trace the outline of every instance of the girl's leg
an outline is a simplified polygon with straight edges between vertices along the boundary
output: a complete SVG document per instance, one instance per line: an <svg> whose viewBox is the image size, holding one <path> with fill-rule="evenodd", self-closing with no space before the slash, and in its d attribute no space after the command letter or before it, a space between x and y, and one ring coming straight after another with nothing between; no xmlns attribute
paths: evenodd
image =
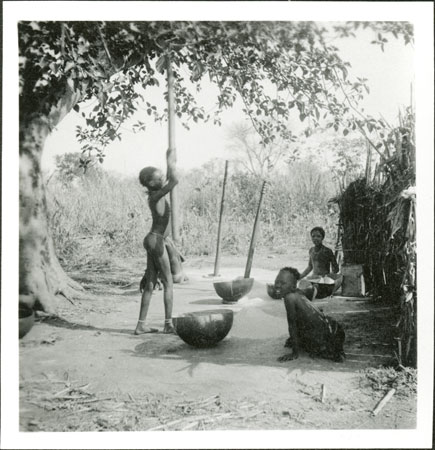
<svg viewBox="0 0 435 450"><path fill-rule="evenodd" d="M165 247L163 254L158 258L159 272L161 280L163 284L164 296L165 320L163 333L176 333L172 323L173 295L173 282L170 263L168 253Z"/></svg>
<svg viewBox="0 0 435 450"><path fill-rule="evenodd" d="M140 311L138 323L135 330L134 334L138 335L140 334L157 332L158 330L154 328L147 327L145 323L152 295L157 279L157 274L153 259L151 255L147 252L147 265L145 278L147 278L143 284L143 289L141 301Z"/></svg>
<svg viewBox="0 0 435 450"><path fill-rule="evenodd" d="M182 265L183 258L171 240L170 240L168 236L165 240L165 246L168 253L173 282L176 283L181 283L188 280L187 276L184 273Z"/></svg>

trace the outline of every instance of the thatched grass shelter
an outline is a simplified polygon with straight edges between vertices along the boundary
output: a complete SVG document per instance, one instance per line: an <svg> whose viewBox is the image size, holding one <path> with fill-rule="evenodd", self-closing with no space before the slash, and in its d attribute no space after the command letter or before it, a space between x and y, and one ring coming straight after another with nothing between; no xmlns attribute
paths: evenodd
<svg viewBox="0 0 435 450"><path fill-rule="evenodd" d="M394 337L396 341L396 353L398 364L416 366L416 319L417 297L416 274L416 234L415 155L414 115L412 109L408 108L404 116L399 116L400 127L389 129L386 137L376 146L380 159L372 176L370 168L371 151L368 151L368 163L366 167L366 176L351 183L341 195L335 199L339 206L344 264L362 264L367 293L376 301L386 302L397 310L397 322L392 324Z"/></svg>

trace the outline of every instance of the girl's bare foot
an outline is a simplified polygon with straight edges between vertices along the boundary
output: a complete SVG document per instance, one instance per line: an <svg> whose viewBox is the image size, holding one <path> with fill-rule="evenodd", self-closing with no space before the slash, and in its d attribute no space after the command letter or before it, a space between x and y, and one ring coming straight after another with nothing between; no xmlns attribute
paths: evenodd
<svg viewBox="0 0 435 450"><path fill-rule="evenodd" d="M163 332L165 334L176 334L175 328L173 327L172 322L173 321L167 321L165 320Z"/></svg>
<svg viewBox="0 0 435 450"><path fill-rule="evenodd" d="M149 333L155 333L159 331L157 329L146 326L144 322L140 321L138 321L138 323L134 332L135 335L137 335Z"/></svg>

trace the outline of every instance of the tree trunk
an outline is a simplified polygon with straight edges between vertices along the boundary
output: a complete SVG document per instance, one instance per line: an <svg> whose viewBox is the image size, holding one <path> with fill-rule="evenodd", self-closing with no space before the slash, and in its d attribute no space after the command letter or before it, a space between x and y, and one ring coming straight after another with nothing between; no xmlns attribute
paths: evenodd
<svg viewBox="0 0 435 450"><path fill-rule="evenodd" d="M53 108L48 116L34 118L27 120L20 118L20 142L19 193L20 219L19 242L19 301L37 309L52 313L56 312L56 295L61 294L68 298L79 296L81 286L68 277L60 266L49 231L46 200L41 170L41 157L46 138L53 127L57 125L80 99L80 93L68 89L60 102Z"/></svg>

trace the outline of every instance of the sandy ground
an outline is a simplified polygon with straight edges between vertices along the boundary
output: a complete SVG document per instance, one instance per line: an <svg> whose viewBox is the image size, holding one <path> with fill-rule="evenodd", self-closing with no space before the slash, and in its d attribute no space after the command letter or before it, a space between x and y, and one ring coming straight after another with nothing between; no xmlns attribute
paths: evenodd
<svg viewBox="0 0 435 450"><path fill-rule="evenodd" d="M201 430L218 430L358 429L415 428L416 400L412 395L395 395L376 418L370 413L386 392L373 390L366 382L362 370L389 363L392 352L387 331L390 324L387 309L365 299L331 298L316 301L318 306L344 324L347 337L345 348L347 359L344 363L312 358L303 353L298 360L280 364L276 359L286 351L283 346L288 334L283 301L270 299L266 292L266 282L273 282L278 268L285 265L286 256L258 257L250 275L256 280L250 293L233 305L224 305L213 289L213 259L193 259L186 264L189 283L175 286L174 316L186 312L225 308L234 310L234 323L228 336L214 348L202 349L190 347L177 336L160 333L133 336L139 309L138 283L143 271L137 261L128 261L116 267L85 274L73 274L88 289L89 297L76 302L74 306L64 301L60 309L60 318L40 320L20 342L20 427L22 431L42 431ZM148 324L162 330L164 316L162 291L155 291L148 316ZM243 258L223 258L219 280L231 279L244 274Z"/></svg>

